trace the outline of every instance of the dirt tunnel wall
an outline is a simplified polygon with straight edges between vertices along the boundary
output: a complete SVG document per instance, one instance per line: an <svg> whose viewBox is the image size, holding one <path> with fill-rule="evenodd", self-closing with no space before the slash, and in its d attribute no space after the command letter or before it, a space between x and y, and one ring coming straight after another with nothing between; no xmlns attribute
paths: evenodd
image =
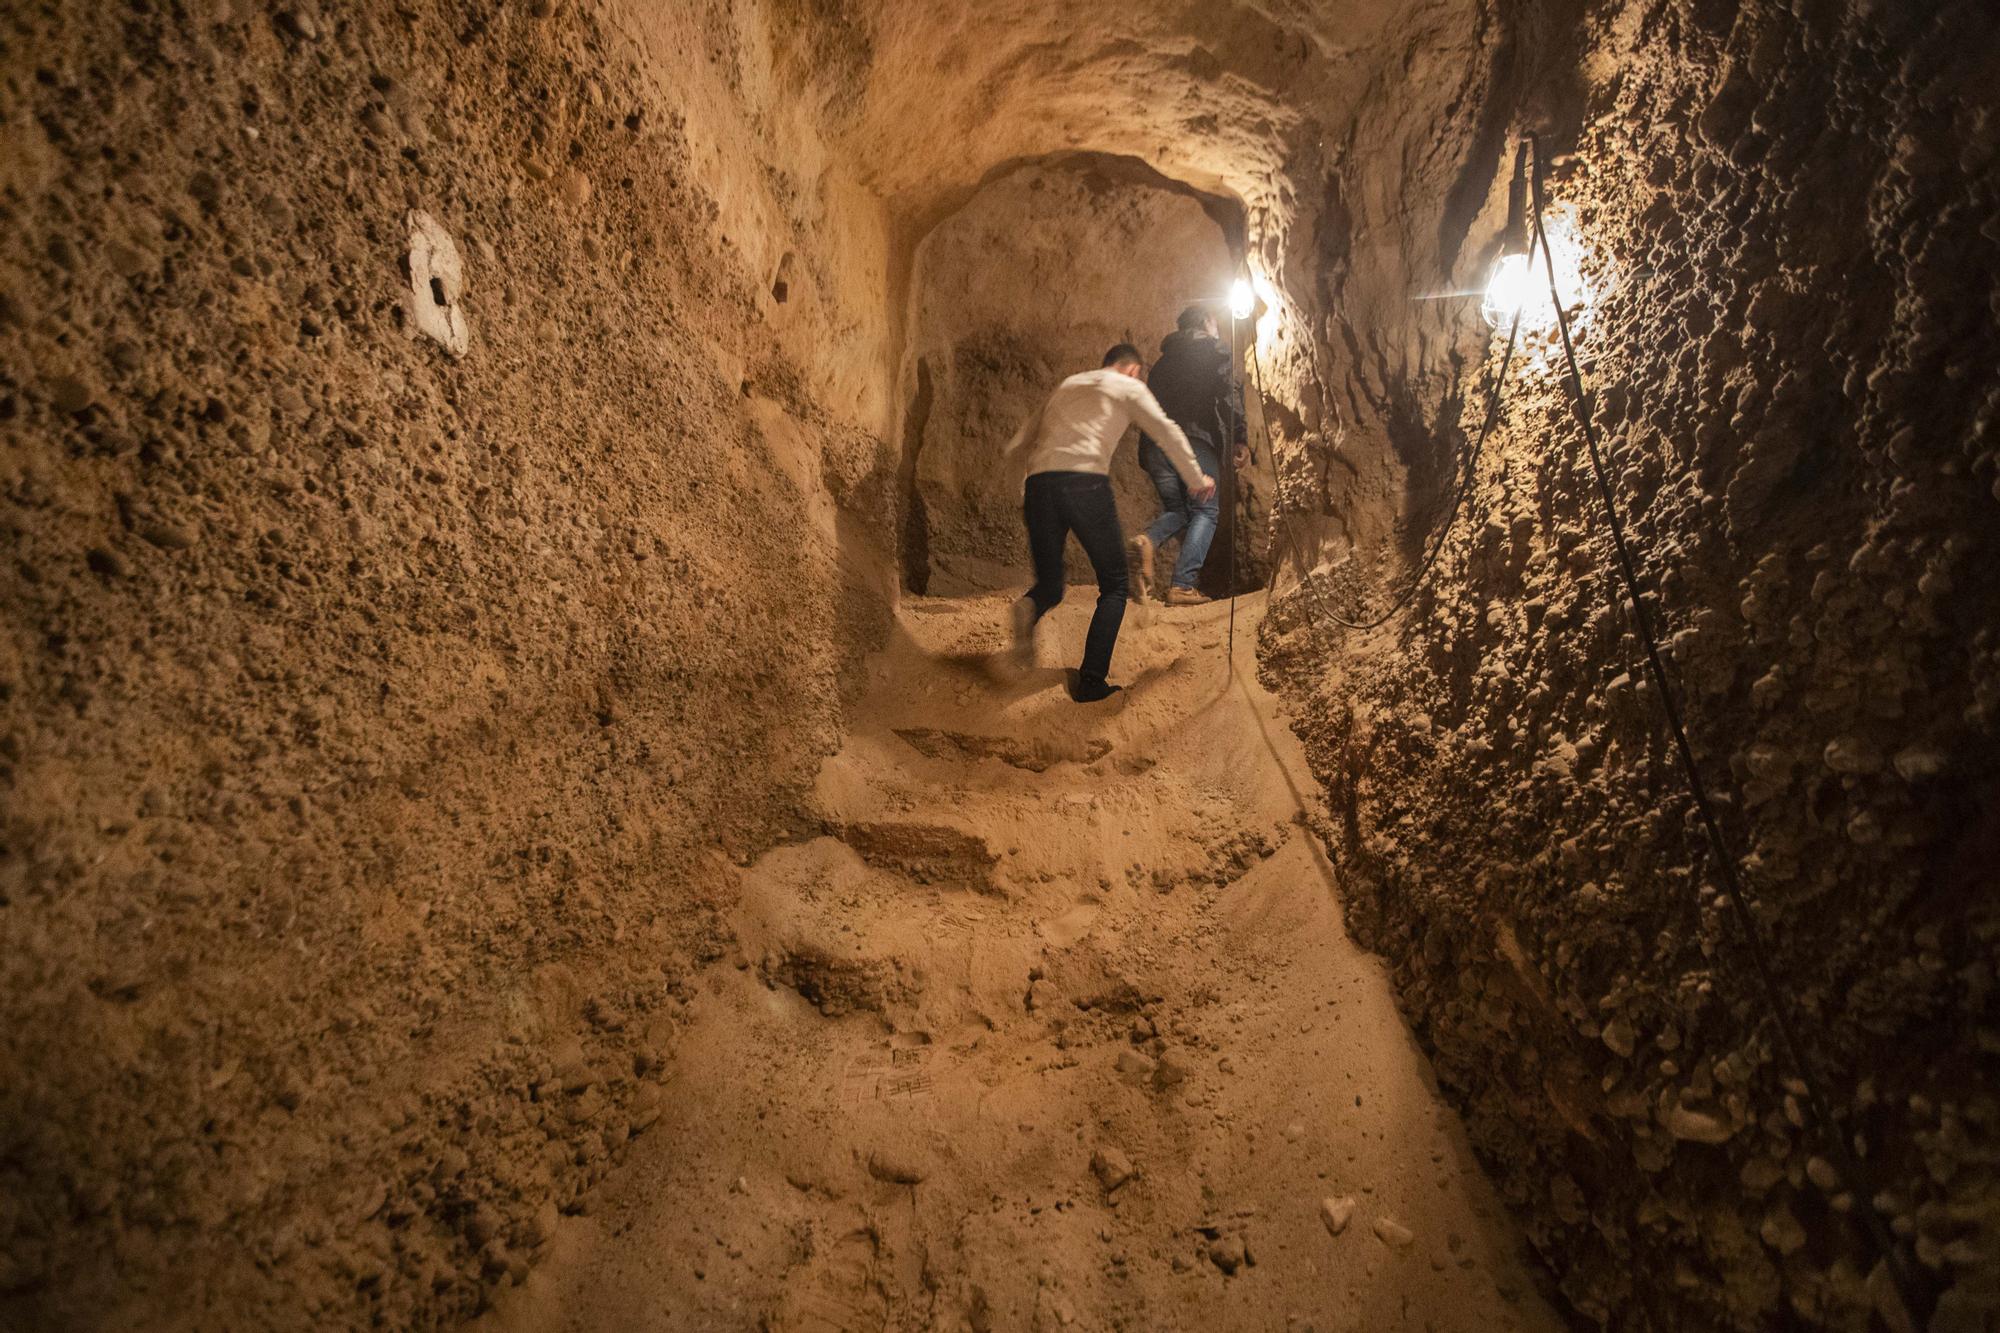
<svg viewBox="0 0 2000 1333"><path fill-rule="evenodd" d="M1675 765L1549 341L1532 341L1509 381L1507 412L1434 578L1401 619L1375 634L1315 633L1302 595L1284 597L1264 645L1268 670L1291 684L1330 796L1353 929L1393 963L1405 1007L1487 1159L1577 1311L1616 1328L1899 1325L1857 1210L1880 1206L1944 1329L1988 1328L2000 1314L2000 1186L1990 1062L1996 1029L1994 728L1995 338L1995 267L1996 29L1980 6L1638 3L1520 10L1491 46L1490 99L1454 119L1455 146L1503 185L1512 147L1493 127L1541 129L1560 161L1550 191L1592 253L1581 347L1592 407L1701 760L1772 950L1770 961L1870 1179L1848 1181L1805 1125L1807 1092L1784 1057ZM1324 539L1311 547L1328 603L1351 615L1383 606L1440 516L1452 457L1408 448L1412 404L1460 452L1476 432L1499 337L1468 350L1420 292L1476 289L1493 257L1502 197L1441 169L1392 202L1375 167L1407 131L1363 113L1323 215L1314 259L1331 330L1333 430L1289 432L1287 498ZM1455 198L1487 210L1467 229Z"/></svg>
<svg viewBox="0 0 2000 1333"><path fill-rule="evenodd" d="M0 28L7 121L0 293L0 594L6 849L0 872L0 1322L10 1326L435 1324L472 1311L544 1243L554 1219L649 1120L692 970L719 954L707 866L784 834L797 792L838 737L850 669L885 624L895 523L888 417L887 218L780 120L771 48L735 50L730 76L662 67L595 9L441 5L272 9L231 5L12 6ZM738 33L660 16L668 39L724 51Z"/></svg>
<svg viewBox="0 0 2000 1333"><path fill-rule="evenodd" d="M1531 125L1576 157L1554 190L1625 284L1590 309L1584 356L1725 819L1904 1244L1947 1297L1941 1328L1980 1327L1995 1267L1992 998L1992 414L1993 233L1994 40L1977 4L1447 3L1094 11L1038 0L975 9L781 3L93 7L54 1L5 16L0 174L0 606L0 1061L0 1312L45 1324L148 1323L167 1293L195 1321L447 1324L526 1271L552 1226L649 1121L687 988L723 953L707 865L795 833L796 794L841 732L860 654L881 634L910 531L901 392L916 241L1002 164L1078 151L1138 157L1177 181L1243 202L1250 267L1273 304L1255 328L1293 524L1276 535L1350 607L1392 588L1437 512L1493 346L1461 296L1481 282L1501 225L1510 134ZM1578 1311L1617 1327L1859 1325L1880 1294L1840 1181L1827 1184L1738 964L1639 677L1544 346L1517 370L1507 419L1430 592L1382 635L1320 638L1282 595L1264 649L1327 783L1354 929L1387 958L1441 1079Z"/></svg>

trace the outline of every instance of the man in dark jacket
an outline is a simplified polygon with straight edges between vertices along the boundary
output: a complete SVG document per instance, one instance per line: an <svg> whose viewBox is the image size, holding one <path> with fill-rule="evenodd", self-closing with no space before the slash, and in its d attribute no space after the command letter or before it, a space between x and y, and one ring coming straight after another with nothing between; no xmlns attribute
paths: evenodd
<svg viewBox="0 0 2000 1333"><path fill-rule="evenodd" d="M1166 414L1185 433L1205 474L1221 478L1220 457L1225 444L1232 448L1233 462L1240 467L1247 456L1247 430L1228 350L1219 339L1215 314L1205 306L1192 306L1180 313L1177 331L1167 337L1146 381ZM1132 543L1144 590L1153 582L1155 552L1177 534L1182 541L1166 600L1170 605L1192 605L1208 601L1195 587L1217 527L1220 503L1214 493L1197 500L1159 447L1142 432L1138 455L1160 495L1163 513Z"/></svg>

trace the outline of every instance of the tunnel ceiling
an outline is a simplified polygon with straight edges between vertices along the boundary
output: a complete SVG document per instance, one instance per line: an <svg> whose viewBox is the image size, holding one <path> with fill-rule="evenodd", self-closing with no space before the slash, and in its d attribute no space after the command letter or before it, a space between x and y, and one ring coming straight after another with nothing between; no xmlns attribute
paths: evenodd
<svg viewBox="0 0 2000 1333"><path fill-rule="evenodd" d="M1182 4L1147 7L1078 5L1062 0L1029 0L984 7L920 6L886 0L794 0L775 9L773 38L802 84L812 88L865 182L909 218L932 218L995 169L1013 161L1080 149L1142 158L1169 176L1208 191L1262 201L1296 145L1339 132L1386 69L1403 68L1414 45L1441 31L1469 27L1476 7L1462 0L1413 7L1373 0L1331 4Z"/></svg>

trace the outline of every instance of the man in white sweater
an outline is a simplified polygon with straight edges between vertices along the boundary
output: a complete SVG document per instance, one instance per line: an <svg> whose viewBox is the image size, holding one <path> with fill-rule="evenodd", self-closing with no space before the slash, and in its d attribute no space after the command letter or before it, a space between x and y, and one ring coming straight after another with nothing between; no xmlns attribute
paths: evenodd
<svg viewBox="0 0 2000 1333"><path fill-rule="evenodd" d="M1184 432L1167 417L1143 380L1143 359L1135 347L1122 343L1107 352L1101 369L1069 376L1007 446L1007 456L1028 449L1023 509L1035 575L1035 585L1012 608L1017 651L1031 657L1034 627L1045 613L1062 601L1065 591L1064 552L1067 536L1074 531L1098 578L1099 597L1086 639L1082 662L1068 688L1076 702L1096 702L1121 689L1106 680L1129 594L1127 559L1108 473L1113 453L1126 428L1135 423L1156 441L1197 500L1206 500L1215 491L1215 480L1203 473Z"/></svg>

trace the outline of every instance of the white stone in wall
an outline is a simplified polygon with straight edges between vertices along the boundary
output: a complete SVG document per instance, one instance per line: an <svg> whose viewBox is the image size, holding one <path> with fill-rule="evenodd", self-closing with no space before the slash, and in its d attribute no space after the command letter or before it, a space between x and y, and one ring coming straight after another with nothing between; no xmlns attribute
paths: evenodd
<svg viewBox="0 0 2000 1333"><path fill-rule="evenodd" d="M463 307L465 284L462 260L453 239L433 216L422 210L411 210L408 215L410 291L407 299L413 337L420 333L438 341L456 356L464 356L469 348L469 322Z"/></svg>

